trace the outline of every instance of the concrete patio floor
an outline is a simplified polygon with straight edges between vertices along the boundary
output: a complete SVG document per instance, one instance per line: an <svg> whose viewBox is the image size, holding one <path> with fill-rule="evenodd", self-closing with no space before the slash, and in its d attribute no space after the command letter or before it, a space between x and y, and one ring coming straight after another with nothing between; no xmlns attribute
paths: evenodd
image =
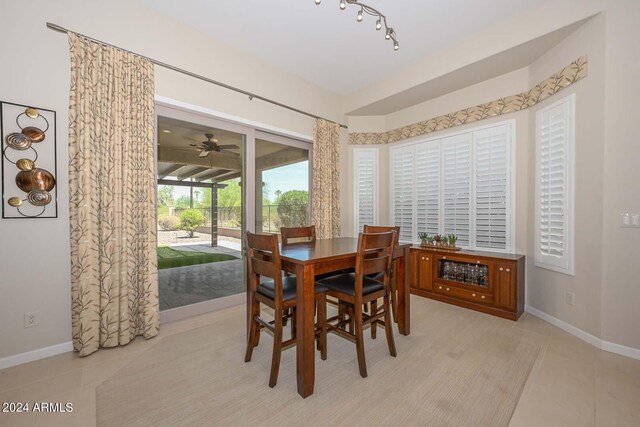
<svg viewBox="0 0 640 427"><path fill-rule="evenodd" d="M237 257L237 260L223 261L212 263L158 270L159 280L160 311L178 307L244 292L245 288L244 277L244 264L241 258L241 252L235 248L231 248L223 246L213 247L206 244L194 244L190 245L179 245L179 249L213 253L223 253Z"/></svg>

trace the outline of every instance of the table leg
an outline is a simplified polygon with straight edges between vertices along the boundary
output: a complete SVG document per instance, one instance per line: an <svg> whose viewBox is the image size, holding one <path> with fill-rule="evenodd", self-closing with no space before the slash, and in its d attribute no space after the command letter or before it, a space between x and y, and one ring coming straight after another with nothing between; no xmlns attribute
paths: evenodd
<svg viewBox="0 0 640 427"><path fill-rule="evenodd" d="M397 259L397 275L396 279L397 283L397 298L398 302L397 315L398 315L397 319L399 331L402 335L410 335L410 302L409 283L407 271L407 267L409 260L409 247L403 249L403 256Z"/></svg>
<svg viewBox="0 0 640 427"><path fill-rule="evenodd" d="M315 274L313 265L307 265L305 266L300 266L296 269L297 285L297 320L297 341L296 345L297 369L297 385L298 393L304 398L313 395L315 375L315 348L314 344L315 340L315 289Z"/></svg>

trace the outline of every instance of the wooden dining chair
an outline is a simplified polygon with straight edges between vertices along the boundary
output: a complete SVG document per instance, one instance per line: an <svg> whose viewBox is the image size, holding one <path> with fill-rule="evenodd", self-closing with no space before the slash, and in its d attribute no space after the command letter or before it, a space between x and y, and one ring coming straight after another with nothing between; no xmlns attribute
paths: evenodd
<svg viewBox="0 0 640 427"><path fill-rule="evenodd" d="M292 327L292 338L283 342L283 319L288 316L295 317L296 295L296 276L283 276L277 235L263 235L246 232L247 262L251 299L249 331L245 356L245 362L249 362L252 358L253 348L258 345L260 334L263 328L273 333L274 341L269 387L275 387L278 376L281 352L286 349L296 345L296 330ZM321 358L325 360L327 356L326 331L326 306L325 295L327 288L321 285L315 285L315 297L317 304L317 316L316 333L321 354ZM274 310L274 320L269 321L262 318L260 307L261 302ZM271 278L271 280L261 282L261 277Z"/></svg>
<svg viewBox="0 0 640 427"><path fill-rule="evenodd" d="M341 304L350 307L349 316L353 319L341 320L337 315L327 320L327 330L356 343L360 375L367 378L363 331L365 326L377 323L384 324L390 355L396 357L396 352L390 316L390 274L392 258L396 240L396 231L385 233L360 233L358 241L358 250L356 256L356 267L354 273L344 273L320 280L316 283L328 288L327 295L338 299ZM369 313L364 313L364 304L383 299L382 307L373 306ZM353 321L353 330L344 330L345 323ZM378 280L368 277L375 273L382 273L382 277Z"/></svg>
<svg viewBox="0 0 640 427"><path fill-rule="evenodd" d="M316 241L316 235L315 224L310 226L300 227L281 227L280 230L282 245L286 246L297 243L312 243ZM283 323L286 327L289 318L292 317L293 311L289 309ZM293 276L289 273L286 273L286 276Z"/></svg>
<svg viewBox="0 0 640 427"><path fill-rule="evenodd" d="M394 321L397 321L397 287L395 263L392 263L392 267L390 281L390 303ZM396 231L396 237L395 246L399 245L400 226L381 226L363 225L363 233L383 233L392 231ZM376 339L376 328L374 323L371 329L371 334L372 338ZM378 272L377 277L373 276L373 277L378 279L382 276Z"/></svg>

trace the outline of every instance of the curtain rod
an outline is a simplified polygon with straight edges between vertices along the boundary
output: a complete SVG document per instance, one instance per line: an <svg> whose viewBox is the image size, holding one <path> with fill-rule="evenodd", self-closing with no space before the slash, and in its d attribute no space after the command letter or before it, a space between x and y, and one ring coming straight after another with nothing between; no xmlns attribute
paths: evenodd
<svg viewBox="0 0 640 427"><path fill-rule="evenodd" d="M131 53L149 61L154 64L195 78L248 96L250 100L257 99L303 115L317 119L321 119L336 123L335 121L324 118L287 105L244 90L206 77L187 70L162 62L114 45L93 38L67 29L56 24L47 22L46 27L57 32L64 33L74 33L96 43L114 48L124 52ZM347 128L346 125L338 123L340 127Z"/></svg>

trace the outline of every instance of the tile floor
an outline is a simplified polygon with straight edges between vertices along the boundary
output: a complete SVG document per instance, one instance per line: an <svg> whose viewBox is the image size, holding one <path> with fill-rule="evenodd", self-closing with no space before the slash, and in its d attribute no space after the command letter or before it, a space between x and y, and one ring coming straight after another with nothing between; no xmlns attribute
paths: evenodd
<svg viewBox="0 0 640 427"><path fill-rule="evenodd" d="M190 250L214 253L223 253L237 257L237 260L223 261L212 263L158 270L159 285L160 309L164 310L178 307L244 292L245 286L243 279L244 264L241 258L241 254L238 250L222 246L215 247L205 244L196 244L192 245L181 245L175 248L182 250Z"/></svg>

